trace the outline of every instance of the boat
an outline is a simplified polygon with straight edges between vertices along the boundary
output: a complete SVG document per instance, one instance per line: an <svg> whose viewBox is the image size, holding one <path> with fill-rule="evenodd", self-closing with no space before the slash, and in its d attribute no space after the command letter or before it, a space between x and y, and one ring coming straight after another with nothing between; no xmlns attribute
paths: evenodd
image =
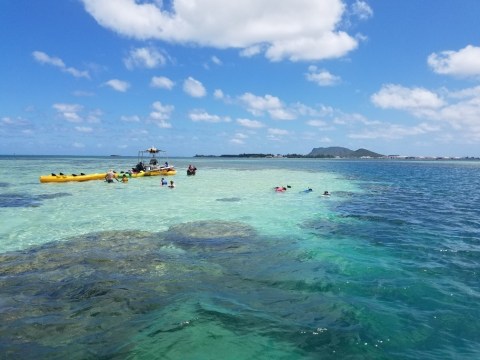
<svg viewBox="0 0 480 360"><path fill-rule="evenodd" d="M173 165L169 165L167 160L163 165L160 165L159 159L156 155L159 153L165 153L165 151L157 149L154 146L145 150L139 151L137 165L129 171L116 172L112 170L115 174L115 178L118 180L122 178L124 174L129 178L135 178L147 176L168 176L175 175L177 171ZM62 173L40 176L40 183L61 182L66 182L75 181L80 182L94 180L105 180L107 173L105 172L99 173L86 174L84 173L67 175Z"/></svg>
<svg viewBox="0 0 480 360"><path fill-rule="evenodd" d="M62 173L57 174L53 173L49 175L40 176L40 183L61 182L66 182L75 181L80 182L94 180L104 180L106 176L106 173L101 173L83 174L85 173L78 174L74 174L66 175Z"/></svg>
<svg viewBox="0 0 480 360"><path fill-rule="evenodd" d="M161 166L159 159L155 154L161 153L165 153L165 151L155 148L153 146L145 150L140 150L138 154L138 160L136 166L129 172L131 177L156 176L166 176L175 175L177 171L173 165L169 165L167 160Z"/></svg>

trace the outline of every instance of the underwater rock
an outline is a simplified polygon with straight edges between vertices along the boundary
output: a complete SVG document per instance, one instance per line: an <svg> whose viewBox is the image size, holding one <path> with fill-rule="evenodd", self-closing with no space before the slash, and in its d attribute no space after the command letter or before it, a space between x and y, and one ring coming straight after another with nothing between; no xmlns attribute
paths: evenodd
<svg viewBox="0 0 480 360"><path fill-rule="evenodd" d="M37 207L41 205L41 202L34 196L30 195L11 193L13 194L0 194L0 207L4 208L15 207Z"/></svg>
<svg viewBox="0 0 480 360"><path fill-rule="evenodd" d="M216 199L216 201L223 202L237 202L241 201L241 198L236 197L232 197L230 198L222 198Z"/></svg>
<svg viewBox="0 0 480 360"><path fill-rule="evenodd" d="M256 235L254 228L246 224L239 222L217 220L219 221L201 221L182 223L174 225L169 228L169 233L173 232L180 236L206 240L220 238L244 238Z"/></svg>
<svg viewBox="0 0 480 360"><path fill-rule="evenodd" d="M36 195L23 194L15 193L10 194L0 194L0 207L6 208L11 207L36 207L41 206L43 200L57 198L57 197L72 196L68 193L59 193Z"/></svg>
<svg viewBox="0 0 480 360"><path fill-rule="evenodd" d="M237 251L244 250L248 239L256 236L256 231L250 226L241 222L225 221L201 221L182 223L171 226L168 231L165 239L184 248L194 248L201 250L214 249L218 251L222 250L233 251Z"/></svg>

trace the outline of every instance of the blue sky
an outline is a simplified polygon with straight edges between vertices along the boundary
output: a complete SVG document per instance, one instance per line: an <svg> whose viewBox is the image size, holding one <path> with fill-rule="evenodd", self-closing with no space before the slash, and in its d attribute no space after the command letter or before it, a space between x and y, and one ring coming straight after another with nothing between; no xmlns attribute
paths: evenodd
<svg viewBox="0 0 480 360"><path fill-rule="evenodd" d="M132 155L151 146L166 150L170 156L214 155L248 153L307 154L315 147L341 146L353 149L364 148L384 154L431 156L480 156L480 0L244 0L240 2L217 0L1 0L0 5L0 154Z"/></svg>

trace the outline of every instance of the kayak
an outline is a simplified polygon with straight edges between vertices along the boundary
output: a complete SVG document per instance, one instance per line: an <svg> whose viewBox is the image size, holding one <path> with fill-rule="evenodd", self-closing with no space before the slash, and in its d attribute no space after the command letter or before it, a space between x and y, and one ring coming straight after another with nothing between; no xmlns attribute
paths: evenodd
<svg viewBox="0 0 480 360"><path fill-rule="evenodd" d="M40 176L40 183L59 182L66 182L75 181L80 182L94 180L104 180L107 173L80 174L76 174L66 175L61 173L59 174L52 174L50 175Z"/></svg>

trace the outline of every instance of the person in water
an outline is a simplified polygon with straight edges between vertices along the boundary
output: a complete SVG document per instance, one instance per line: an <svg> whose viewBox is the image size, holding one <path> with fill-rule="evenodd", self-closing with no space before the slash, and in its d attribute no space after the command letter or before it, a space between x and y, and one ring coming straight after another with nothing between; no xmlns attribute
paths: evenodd
<svg viewBox="0 0 480 360"><path fill-rule="evenodd" d="M115 174L113 170L111 169L106 173L105 180L108 183L113 183L114 179L118 181L119 180L115 178Z"/></svg>
<svg viewBox="0 0 480 360"><path fill-rule="evenodd" d="M324 191L323 196L330 196L331 195L328 191Z"/></svg>
<svg viewBox="0 0 480 360"><path fill-rule="evenodd" d="M122 178L122 182L124 183L128 182L128 178L127 178L126 174L123 174Z"/></svg>
<svg viewBox="0 0 480 360"><path fill-rule="evenodd" d="M286 187L282 187L278 186L274 188L276 190L274 191L280 192L284 192L288 189Z"/></svg>
<svg viewBox="0 0 480 360"><path fill-rule="evenodd" d="M170 183L171 184L167 187L171 188L175 188L175 185L173 180L171 180Z"/></svg>
<svg viewBox="0 0 480 360"><path fill-rule="evenodd" d="M168 183L166 179L162 177L161 180L161 186L166 186Z"/></svg>

